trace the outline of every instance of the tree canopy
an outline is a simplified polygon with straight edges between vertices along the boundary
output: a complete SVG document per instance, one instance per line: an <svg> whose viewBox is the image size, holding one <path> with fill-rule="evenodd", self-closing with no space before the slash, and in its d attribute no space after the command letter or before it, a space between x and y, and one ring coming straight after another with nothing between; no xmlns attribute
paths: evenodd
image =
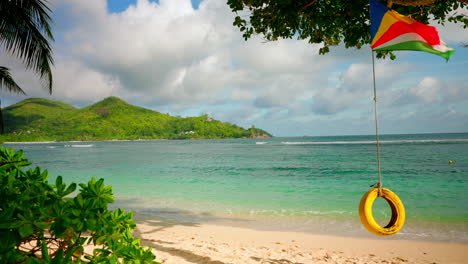
<svg viewBox="0 0 468 264"><path fill-rule="evenodd" d="M37 73L44 82L49 91L52 92L52 77L51 66L53 63L52 50L48 40L53 40L53 37L50 24L52 20L49 14L51 11L46 4L46 0L11 0L7 1L0 1L0 44L6 51L22 60L27 69L31 69ZM2 71L0 71L0 90L5 88L11 92L24 93L22 89L16 84L10 76L6 67L2 67Z"/></svg>
<svg viewBox="0 0 468 264"><path fill-rule="evenodd" d="M51 65L53 64L52 49L49 43L49 40L53 41L53 36L50 25L52 20L49 14L51 11L46 4L46 0L2 0L0 3L0 46L8 53L20 59L27 69L31 69L37 73L50 93L52 92L52 76ZM10 74L10 69L0 65L0 90L6 89L6 91L24 95L25 93ZM4 131L2 113L0 106L0 135Z"/></svg>
<svg viewBox="0 0 468 264"><path fill-rule="evenodd" d="M324 44L319 51L320 55L330 52L330 47L343 43L346 48L354 47L360 49L363 45L370 44L370 25L369 0L357 0L353 1L345 0L299 0L295 1L285 0L228 0L227 2L232 11L237 13L233 25L239 27L245 40L249 39L255 34L262 35L267 41L273 41L282 38L289 38L306 39L310 43ZM468 0L448 0L444 1L424 0L415 1L405 0L389 0L384 3L403 15L407 15L420 22L428 24L431 19L440 24L447 22L461 22L464 28L468 27L468 14L460 14L459 10L466 10ZM385 56L386 52L379 52L378 57ZM415 6L407 4L420 4Z"/></svg>

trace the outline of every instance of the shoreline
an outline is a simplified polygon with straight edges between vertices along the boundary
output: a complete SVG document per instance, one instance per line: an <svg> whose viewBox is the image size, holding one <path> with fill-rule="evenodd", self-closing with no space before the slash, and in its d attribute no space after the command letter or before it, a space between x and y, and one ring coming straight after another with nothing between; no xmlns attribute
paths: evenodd
<svg viewBox="0 0 468 264"><path fill-rule="evenodd" d="M321 235L298 232L270 231L261 231L247 228L162 220L147 220L136 220L137 226L134 232L134 236L141 239L143 245L152 247L158 261L165 264L187 264L191 263L204 264L231 264L244 263L287 264L354 263L358 264L371 263L434 263L459 264L465 263L468 256L468 245L464 244L431 242L423 241L391 240L380 237L376 239Z"/></svg>
<svg viewBox="0 0 468 264"><path fill-rule="evenodd" d="M161 209L156 213L146 214L128 207L117 206L114 208L121 208L134 212L136 221L155 221L181 223L189 223L192 225L212 225L245 229L269 232L291 232L308 234L363 239L369 239L378 240L383 238L374 235L369 232L362 226L358 216L354 217L318 216L288 216L254 215L239 215L217 214L206 212L194 212L187 209L182 209L178 210L173 208ZM423 220L409 219L405 224L402 230L396 235L385 237L385 240L400 241L431 242L447 244L459 244L468 245L468 227L465 222L438 222Z"/></svg>
<svg viewBox="0 0 468 264"><path fill-rule="evenodd" d="M271 137L255 137L233 138L198 138L176 139L119 139L101 140L79 141L22 141L16 142L18 141L10 142L0 142L0 144L42 144L63 143L81 143L102 142L137 142L152 141L177 140L211 140L232 139L258 139L273 138L273 136Z"/></svg>
<svg viewBox="0 0 468 264"><path fill-rule="evenodd" d="M42 144L61 143L81 143L100 142L124 142L143 141L150 141L167 140L171 140L169 139L148 139L124 140L120 140L114 139L116 140L102 140L82 141L31 141L25 142L27 141L21 142L0 142L2 144Z"/></svg>

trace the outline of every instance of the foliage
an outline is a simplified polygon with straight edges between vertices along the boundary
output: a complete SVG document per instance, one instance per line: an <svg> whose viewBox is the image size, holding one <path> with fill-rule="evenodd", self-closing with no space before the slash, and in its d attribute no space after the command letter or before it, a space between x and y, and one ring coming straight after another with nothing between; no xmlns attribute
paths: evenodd
<svg viewBox="0 0 468 264"><path fill-rule="evenodd" d="M18 85L11 76L8 68L1 66L0 67L0 89L4 89L8 91L9 92L15 93L22 94L24 95L25 93Z"/></svg>
<svg viewBox="0 0 468 264"><path fill-rule="evenodd" d="M38 167L34 169L24 170L23 168L31 164L25 159L22 151L16 152L12 149L0 147L0 214L0 263L26 263L30 264L43 263L155 263L151 249L144 249L131 233L135 226L131 212L126 212L120 209L112 211L107 208L108 204L113 202L112 190L110 186L105 186L103 179L97 180L93 178L86 184L79 184L80 190L76 193L77 184L73 183L68 185L64 183L60 175L53 186L47 182L48 172ZM91 245L95 247L91 254L84 251L85 245Z"/></svg>
<svg viewBox="0 0 468 264"><path fill-rule="evenodd" d="M239 27L246 41L254 34L259 34L264 36L266 40L272 41L281 38L288 38L307 39L309 43L320 43L324 45L319 51L320 55L330 52L330 47L343 43L346 48L355 47L359 49L363 46L370 43L370 31L369 0L358 0L354 1L342 0L302 0L298 1L282 0L228 0L227 2L232 11L238 13L232 25ZM392 5L393 9L402 14L409 15L416 20L427 24L431 18L438 23L443 25L446 21L455 22L460 22L464 24L464 28L468 27L468 19L467 15L454 13L458 8L467 8L467 1L448 0L439 1L427 6L412 6ZM378 52L378 57L383 57L389 52ZM247 18L244 14L249 14Z"/></svg>
<svg viewBox="0 0 468 264"><path fill-rule="evenodd" d="M52 20L49 14L51 11L47 6L45 0L10 0L8 1L0 1L0 44L4 47L6 51L22 60L27 69L31 69L35 71L45 83L49 91L52 92L52 75L51 66L53 63L52 50L48 40L53 40L53 36L50 25ZM4 82L0 82L0 89L6 88L13 92L24 93L22 89L10 78L10 81L6 87L3 87ZM8 69L4 67L3 71L0 71L0 80L9 75Z"/></svg>
<svg viewBox="0 0 468 264"><path fill-rule="evenodd" d="M203 138L234 138L251 137L259 135L271 135L258 128L245 129L236 125L212 119L207 115L186 118L176 117L143 108L130 105L116 97L110 97L93 105L78 109L72 107L65 104L44 99L28 99L4 109L7 134L0 136L0 140L7 141L52 141L57 140L61 141L80 140L145 139L180 139Z"/></svg>
<svg viewBox="0 0 468 264"><path fill-rule="evenodd" d="M37 73L44 82L50 93L52 92L52 73L51 66L53 63L52 50L48 40L53 40L53 36L50 25L51 21L50 13L51 11L46 5L44 0L11 0L7 1L0 1L0 45L9 53L21 59L27 69L31 69ZM9 68L0 65L0 90L4 89L10 92L21 94L26 94L23 90L15 81L10 74ZM4 129L3 114L0 106L0 134L4 134Z"/></svg>

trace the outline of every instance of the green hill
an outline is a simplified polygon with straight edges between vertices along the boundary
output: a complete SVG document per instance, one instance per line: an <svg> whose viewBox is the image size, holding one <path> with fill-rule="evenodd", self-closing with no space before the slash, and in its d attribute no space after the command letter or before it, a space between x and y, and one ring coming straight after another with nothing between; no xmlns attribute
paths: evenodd
<svg viewBox="0 0 468 264"><path fill-rule="evenodd" d="M255 128L245 129L236 125L215 120L206 115L186 118L175 117L144 108L131 105L116 97L109 97L95 104L79 109L62 103L49 100L36 98L28 99L3 109L5 129L5 134L0 136L0 141L10 142L15 141L49 141L98 140L151 139L178 139L201 138L234 138L268 136L272 136L263 130Z"/></svg>
<svg viewBox="0 0 468 264"><path fill-rule="evenodd" d="M14 128L18 127L25 126L35 121L40 120L47 118L53 118L67 112L72 111L77 109L73 107L59 102L44 99L36 98L31 98L22 101L14 105L9 106L3 109L4 113L3 117L6 125L7 123L6 131L8 131L8 128Z"/></svg>

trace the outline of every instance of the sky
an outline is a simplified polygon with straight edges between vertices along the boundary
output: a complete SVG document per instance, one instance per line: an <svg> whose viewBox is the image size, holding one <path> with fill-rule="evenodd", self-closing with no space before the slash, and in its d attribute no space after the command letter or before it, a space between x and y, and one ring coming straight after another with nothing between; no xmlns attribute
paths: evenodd
<svg viewBox="0 0 468 264"><path fill-rule="evenodd" d="M28 71L14 58L0 51L0 64L10 68L15 79L26 92L28 96L19 96L0 91L2 108L30 97L40 97L63 102L79 107L87 106L110 96L116 96L131 104L176 116L196 116L207 114L218 120L234 123L247 128L253 125L278 136L368 135L375 133L372 76L372 58L370 47L366 46L361 49L347 49L341 46L331 48L331 52L325 55L318 55L320 45L292 39L267 42L259 35L245 41L237 27L232 26L234 16L224 0L158 0L50 0L55 40L53 44L55 66L53 70L54 84L52 96L43 88L36 75ZM434 23L442 39L457 51L448 62L438 56L422 52L399 51L396 60L377 60L375 65L379 115L379 133L386 134L468 132L468 48L462 48L460 43L468 43L468 31L457 24L448 23L443 27Z"/></svg>

